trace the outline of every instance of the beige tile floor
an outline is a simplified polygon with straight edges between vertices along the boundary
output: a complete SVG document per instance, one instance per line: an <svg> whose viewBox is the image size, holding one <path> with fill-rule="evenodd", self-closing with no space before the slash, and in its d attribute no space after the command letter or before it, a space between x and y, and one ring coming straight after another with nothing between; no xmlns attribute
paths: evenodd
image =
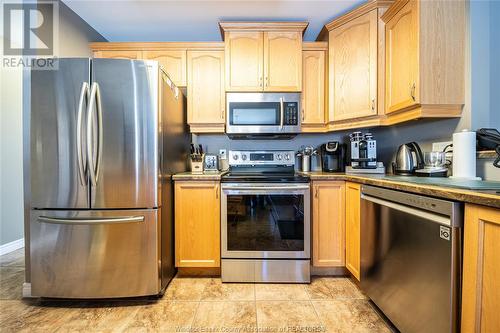
<svg viewBox="0 0 500 333"><path fill-rule="evenodd" d="M145 299L94 302L86 301L46 301L21 299L21 290L24 279L24 267L23 250L17 251L0 257L0 332L168 332L219 333L348 332L391 332L390 328L381 318L364 295L349 278L337 277L316 277L310 285L290 284L223 284L219 278L198 277L200 278L176 277L170 284L163 298L159 300Z"/></svg>

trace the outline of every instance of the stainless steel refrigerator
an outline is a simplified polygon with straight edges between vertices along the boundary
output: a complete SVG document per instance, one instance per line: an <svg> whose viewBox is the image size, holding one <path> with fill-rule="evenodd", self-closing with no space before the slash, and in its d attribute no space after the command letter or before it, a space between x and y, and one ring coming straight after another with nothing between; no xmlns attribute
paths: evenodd
<svg viewBox="0 0 500 333"><path fill-rule="evenodd" d="M155 61L108 59L69 58L57 60L57 70L31 70L30 173L31 184L30 245L31 295L42 297L81 298L105 298L139 296L161 294L175 272L173 240L173 193L172 174L186 170L189 136L186 126L185 97L171 82Z"/></svg>

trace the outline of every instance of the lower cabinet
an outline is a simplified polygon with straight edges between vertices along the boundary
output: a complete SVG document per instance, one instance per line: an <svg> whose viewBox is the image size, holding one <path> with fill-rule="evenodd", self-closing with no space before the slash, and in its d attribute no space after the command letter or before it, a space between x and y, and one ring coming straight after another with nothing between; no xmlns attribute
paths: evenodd
<svg viewBox="0 0 500 333"><path fill-rule="evenodd" d="M465 205L464 240L463 284L462 297L462 313L461 332L500 332L500 321L498 312L500 308L500 209L491 208L469 204Z"/></svg>
<svg viewBox="0 0 500 333"><path fill-rule="evenodd" d="M175 181L175 259L176 267L220 267L220 186L219 182L213 181Z"/></svg>
<svg viewBox="0 0 500 333"><path fill-rule="evenodd" d="M313 227L312 242L313 243L312 256L313 266L320 267L340 267L345 266L345 181L328 181L314 181L312 187L312 202L313 210L312 223Z"/></svg>
<svg viewBox="0 0 500 333"><path fill-rule="evenodd" d="M345 188L346 194L346 204L345 202L346 209L345 222L346 226L345 230L346 242L346 268L355 276L358 281L360 280L360 205L361 184L356 183L346 182Z"/></svg>

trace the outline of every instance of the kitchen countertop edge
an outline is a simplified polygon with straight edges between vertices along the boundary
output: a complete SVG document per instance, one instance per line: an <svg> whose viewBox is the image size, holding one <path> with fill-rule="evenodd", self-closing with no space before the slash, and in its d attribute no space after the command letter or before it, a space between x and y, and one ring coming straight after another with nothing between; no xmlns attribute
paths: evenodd
<svg viewBox="0 0 500 333"><path fill-rule="evenodd" d="M500 208L500 195L490 194L472 190L447 187L442 187L431 185L426 185L418 184L396 180L380 179L382 175L354 175L342 173L309 172L301 174L309 176L312 181L317 180L339 180L350 181L363 184L376 186L429 196L457 201L493 207ZM388 177L385 174L383 177Z"/></svg>
<svg viewBox="0 0 500 333"><path fill-rule="evenodd" d="M173 181L188 180L221 180L221 177L228 171L223 171L221 172L204 172L203 174L199 174L188 172L179 173L172 176Z"/></svg>

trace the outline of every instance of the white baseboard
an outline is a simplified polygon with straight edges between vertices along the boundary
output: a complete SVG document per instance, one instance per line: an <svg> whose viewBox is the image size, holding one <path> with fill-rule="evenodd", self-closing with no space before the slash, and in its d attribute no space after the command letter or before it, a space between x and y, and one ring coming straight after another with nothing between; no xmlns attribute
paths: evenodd
<svg viewBox="0 0 500 333"><path fill-rule="evenodd" d="M22 238L5 244L0 246L0 255L3 255L14 251L20 249L24 247L24 238Z"/></svg>

